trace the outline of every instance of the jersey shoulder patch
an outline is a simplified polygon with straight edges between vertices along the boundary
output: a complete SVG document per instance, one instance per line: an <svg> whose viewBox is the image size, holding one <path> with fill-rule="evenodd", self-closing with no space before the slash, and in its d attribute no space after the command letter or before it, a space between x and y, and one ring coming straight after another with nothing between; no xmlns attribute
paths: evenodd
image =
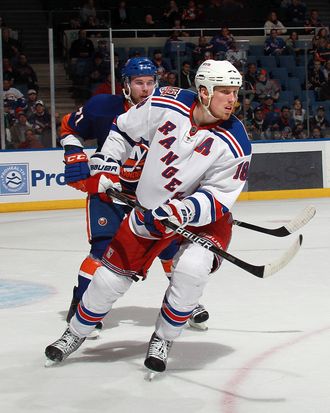
<svg viewBox="0 0 330 413"><path fill-rule="evenodd" d="M186 89L182 89L175 87L169 86L165 86L155 90L155 93L151 96L154 97L158 97L156 96L164 97L172 99L174 99L190 107L195 100L197 96L198 95L194 92L190 90Z"/></svg>
<svg viewBox="0 0 330 413"><path fill-rule="evenodd" d="M151 106L156 107L170 109L175 111L189 118L190 113L190 109L192 105L196 99L197 94L194 92L189 90L166 86L159 89L156 89L154 93L151 97Z"/></svg>
<svg viewBox="0 0 330 413"><path fill-rule="evenodd" d="M240 157L247 156L251 155L252 147L248 136L245 128L241 121L235 116L231 114L231 117L226 121L217 126L214 131L216 135L220 136L222 140L223 140L227 143L235 157Z"/></svg>

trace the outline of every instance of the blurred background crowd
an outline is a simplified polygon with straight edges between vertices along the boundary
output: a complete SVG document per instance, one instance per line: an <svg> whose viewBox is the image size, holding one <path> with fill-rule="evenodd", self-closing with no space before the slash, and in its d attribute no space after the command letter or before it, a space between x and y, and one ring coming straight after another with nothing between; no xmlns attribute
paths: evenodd
<svg viewBox="0 0 330 413"><path fill-rule="evenodd" d="M44 77L43 68L48 65L47 44L45 51L31 36L33 30L28 28L28 21L38 7L37 20L50 20L56 31L55 46L56 72L62 73L65 80L64 95L70 98L67 108L62 106L54 112L58 135L62 116L67 112L74 111L90 97L100 93L112 93L112 81L115 85L115 93L121 93L121 69L129 57L148 56L158 68L159 84L195 90L194 75L197 68L206 59L228 59L241 70L244 80L235 114L243 121L251 140L315 139L330 137L330 46L329 23L330 9L328 0L318 2L297 0L268 1L219 0L161 1L155 2L145 0L141 6L132 1L85 0L81 1L34 1L29 14L25 13L25 18L13 10L15 1L4 2L0 7L0 19L2 38L3 100L6 141L5 149L47 148L52 146L52 126L47 87L39 81ZM113 28L115 79L111 79L109 39L109 27ZM130 44L130 39L142 38L138 46ZM120 38L127 38L126 46L118 46ZM48 38L45 30L43 37Z"/></svg>

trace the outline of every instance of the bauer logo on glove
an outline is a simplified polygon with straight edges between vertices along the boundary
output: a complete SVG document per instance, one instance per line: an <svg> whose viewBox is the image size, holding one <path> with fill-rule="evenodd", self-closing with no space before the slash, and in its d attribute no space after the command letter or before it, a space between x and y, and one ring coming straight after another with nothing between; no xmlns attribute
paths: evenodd
<svg viewBox="0 0 330 413"><path fill-rule="evenodd" d="M116 165L91 165L90 167L91 171L95 173L100 172L107 172L112 173L110 172L116 173L118 166Z"/></svg>
<svg viewBox="0 0 330 413"><path fill-rule="evenodd" d="M119 162L101 153L95 153L93 156L92 154L89 164L91 172L91 175L94 175L100 172L105 172L117 175L119 175L120 170L120 166Z"/></svg>

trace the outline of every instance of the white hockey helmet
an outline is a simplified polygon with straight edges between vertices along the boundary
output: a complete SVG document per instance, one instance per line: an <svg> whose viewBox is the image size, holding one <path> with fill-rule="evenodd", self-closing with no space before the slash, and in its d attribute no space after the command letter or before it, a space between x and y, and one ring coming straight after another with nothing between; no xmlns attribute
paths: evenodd
<svg viewBox="0 0 330 413"><path fill-rule="evenodd" d="M214 87L219 86L242 86L242 77L238 70L228 61L224 60L223 61L215 60L210 59L203 62L199 67L196 73L195 80L195 84L198 91L199 91L201 86L204 86L208 91L210 96L214 95L213 94Z"/></svg>

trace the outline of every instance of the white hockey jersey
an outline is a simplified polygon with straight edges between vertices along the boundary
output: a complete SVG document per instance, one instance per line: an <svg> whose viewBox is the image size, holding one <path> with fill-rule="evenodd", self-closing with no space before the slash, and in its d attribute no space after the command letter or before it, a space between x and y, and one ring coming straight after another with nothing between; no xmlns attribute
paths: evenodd
<svg viewBox="0 0 330 413"><path fill-rule="evenodd" d="M251 155L251 145L243 125L233 114L229 120L202 127L194 124L192 114L198 98L194 92L171 87L163 87L157 90L148 98L117 118L102 148L102 152L121 162L126 161L135 142L142 142L150 147L136 192L138 201L144 206L151 209L156 208L171 198L188 199L194 204L195 215L191 225L201 226L215 221L231 208L243 188L247 178Z"/></svg>

